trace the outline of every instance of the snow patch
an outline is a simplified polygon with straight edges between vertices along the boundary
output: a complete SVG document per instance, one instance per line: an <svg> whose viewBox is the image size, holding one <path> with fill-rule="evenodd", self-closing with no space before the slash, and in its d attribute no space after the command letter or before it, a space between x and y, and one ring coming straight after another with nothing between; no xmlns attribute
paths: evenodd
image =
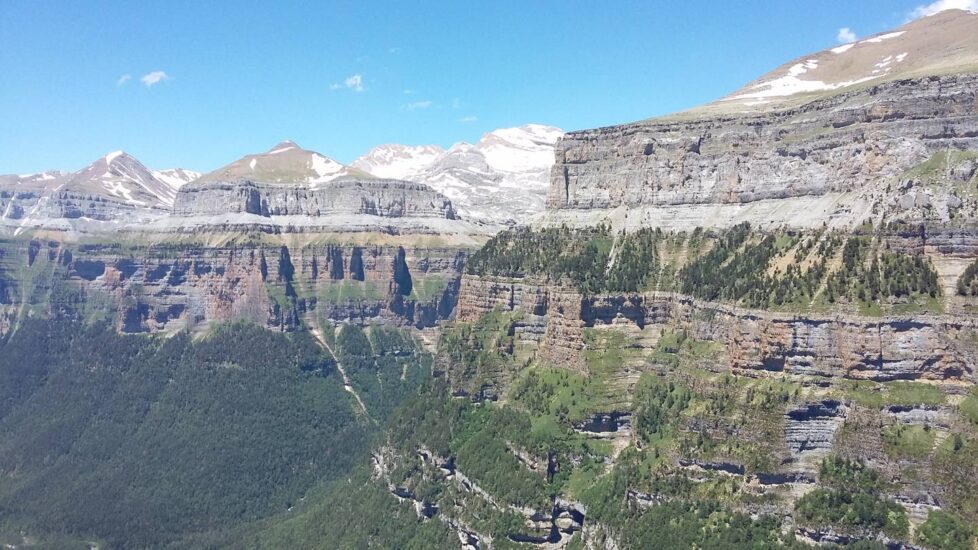
<svg viewBox="0 0 978 550"><path fill-rule="evenodd" d="M726 101L744 99L758 99L776 97L784 97L800 93L805 93L839 89L878 78L878 74L854 80L835 83L828 83L818 80L805 80L798 78L811 70L817 69L819 60L809 59L791 66L785 76L757 84L751 88L759 91L741 94L724 99Z"/></svg>
<svg viewBox="0 0 978 550"><path fill-rule="evenodd" d="M253 170L255 169L257 162L257 158L252 158L249 164L250 169Z"/></svg>
<svg viewBox="0 0 978 550"><path fill-rule="evenodd" d="M127 187L124 183L117 181L109 181L102 184L111 195L121 198L127 202L135 205L146 206L145 202L133 198L132 194L132 190Z"/></svg>
<svg viewBox="0 0 978 550"><path fill-rule="evenodd" d="M340 163L321 155L313 153L311 157L309 165L310 169L317 175L316 182L327 182L339 176L344 167Z"/></svg>
<svg viewBox="0 0 978 550"><path fill-rule="evenodd" d="M904 34L906 31L898 31L880 35L872 38L861 41L860 44L875 43L879 43L883 41L898 37Z"/></svg>
<svg viewBox="0 0 978 550"><path fill-rule="evenodd" d="M178 169L155 170L151 173L155 178L169 186L170 188L175 190L190 182L199 178L202 175L198 172L178 168Z"/></svg>
<svg viewBox="0 0 978 550"><path fill-rule="evenodd" d="M855 43L851 43L832 48L830 51L836 54L840 54L844 53L850 49L855 46Z"/></svg>
<svg viewBox="0 0 978 550"><path fill-rule="evenodd" d="M296 149L298 147L291 145L287 145L289 146L282 147L271 151L267 154L277 154L290 150Z"/></svg>
<svg viewBox="0 0 978 550"><path fill-rule="evenodd" d="M432 164L445 151L440 147L432 145L420 146L407 146L395 144L389 144L376 147L365 155L354 161L353 166L380 178L403 179L411 179Z"/></svg>

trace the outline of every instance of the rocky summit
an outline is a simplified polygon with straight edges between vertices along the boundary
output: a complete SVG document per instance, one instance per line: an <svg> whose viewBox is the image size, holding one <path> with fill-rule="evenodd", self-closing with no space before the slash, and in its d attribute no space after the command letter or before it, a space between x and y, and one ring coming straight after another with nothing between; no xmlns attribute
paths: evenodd
<svg viewBox="0 0 978 550"><path fill-rule="evenodd" d="M185 169L151 170L123 152L110 153L80 171L0 176L0 541L10 548L416 548L511 549L741 548L966 549L978 547L978 32L978 13L948 9L881 33L798 58L709 104L665 117L572 132L535 124L487 132L478 142L439 146L382 145L347 166L288 140L204 174ZM359 99L376 84L358 73L329 88ZM438 107L427 100L403 111Z"/></svg>

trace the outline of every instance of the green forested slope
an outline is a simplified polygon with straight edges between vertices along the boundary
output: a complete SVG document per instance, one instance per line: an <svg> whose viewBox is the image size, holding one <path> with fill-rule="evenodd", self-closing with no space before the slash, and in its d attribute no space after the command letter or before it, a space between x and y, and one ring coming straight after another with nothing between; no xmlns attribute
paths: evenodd
<svg viewBox="0 0 978 550"><path fill-rule="evenodd" d="M104 326L84 327L71 321L26 320L0 349L0 509L5 538L17 543L21 532L42 541L58 534L120 547L141 547L200 540L293 507L310 487L347 474L369 446L377 428L355 410L332 361L306 332L287 335L244 324L221 326L200 340L183 333L168 339L118 335ZM389 385L400 384L401 366ZM416 374L403 384L420 382ZM392 398L402 392L390 388Z"/></svg>

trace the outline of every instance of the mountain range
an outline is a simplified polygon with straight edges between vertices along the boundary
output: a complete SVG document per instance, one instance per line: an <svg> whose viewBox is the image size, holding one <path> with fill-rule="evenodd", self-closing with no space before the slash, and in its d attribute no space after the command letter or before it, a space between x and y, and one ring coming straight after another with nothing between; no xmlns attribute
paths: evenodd
<svg viewBox="0 0 978 550"><path fill-rule="evenodd" d="M319 186L345 180L391 179L423 183L452 200L462 217L498 225L518 223L542 212L553 156L553 148L562 131L537 124L489 132L475 145L460 142L445 150L435 146L388 145L377 147L348 167L318 152L305 150L292 141L283 141L265 152L247 155L225 166L204 174L186 169L151 170L127 153L118 151L107 154L81 170L70 174L54 171L37 174L0 176L0 191L31 190L39 197L70 192L92 198L99 197L134 209L166 211L172 208L179 188L191 182L248 181L273 184ZM9 200L3 218L22 224L25 216L30 217L32 209ZM70 208L67 217L113 220L115 215L104 212L89 216ZM49 210L39 209L33 214L42 215ZM45 223L35 218L32 223Z"/></svg>
<svg viewBox="0 0 978 550"><path fill-rule="evenodd" d="M446 149L433 145L421 146L387 145L378 146L354 161L353 166L379 177L388 177L425 183L450 198L462 214L509 224L523 222L542 212L550 177L550 169L553 164L553 148L564 131L554 127L532 124L514 128L500 129L487 133L475 144L459 142Z"/></svg>
<svg viewBox="0 0 978 550"><path fill-rule="evenodd" d="M149 170L124 152L111 153L72 175L56 172L0 178L0 543L13 548L399 548L551 550L824 548L966 550L978 547L978 43L978 13L947 10L864 39L799 57L714 102L669 116L571 132L535 125L492 131L474 144L378 147L348 166L287 141L204 174Z"/></svg>

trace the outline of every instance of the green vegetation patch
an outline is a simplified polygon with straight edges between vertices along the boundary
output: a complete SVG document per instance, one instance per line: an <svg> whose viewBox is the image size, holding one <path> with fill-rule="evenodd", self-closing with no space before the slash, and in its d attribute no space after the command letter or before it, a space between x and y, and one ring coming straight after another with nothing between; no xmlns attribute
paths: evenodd
<svg viewBox="0 0 978 550"><path fill-rule="evenodd" d="M318 298L328 303L343 303L348 301L369 300L382 300L386 297L387 291L386 283L371 280L361 281L349 279L324 281L320 287Z"/></svg>
<svg viewBox="0 0 978 550"><path fill-rule="evenodd" d="M978 523L978 440L972 434L952 433L945 441L940 444L931 461L932 475L945 489L945 497L944 508L955 513L973 524Z"/></svg>
<svg viewBox="0 0 978 550"><path fill-rule="evenodd" d="M952 514L942 510L931 510L928 515L927 520L917 529L917 539L923 546L937 550L972 550L975 546L975 531L973 526L969 526L964 520Z"/></svg>
<svg viewBox="0 0 978 550"><path fill-rule="evenodd" d="M830 457L824 460L820 470L819 481L823 486L808 493L797 501L795 508L796 519L802 524L815 527L830 526L846 532L860 533L867 530L884 533L895 538L905 537L909 530L909 523L904 510L899 504L882 496L883 484L877 471L865 467L862 463L834 457Z"/></svg>
<svg viewBox="0 0 978 550"><path fill-rule="evenodd" d="M418 517L413 504L396 500L383 485L371 479L369 469L362 466L349 479L329 486L307 496L308 504L298 505L293 513L278 517L221 542L224 547L260 550L271 548L399 548L415 550L442 549L454 549L458 547L458 536L442 521L424 521Z"/></svg>
<svg viewBox="0 0 978 550"><path fill-rule="evenodd" d="M677 423L679 417L689 405L693 397L692 391L686 386L670 381L666 382L655 376L646 374L640 378L636 391L634 409L634 422L637 435L644 441L648 442L668 436Z"/></svg>
<svg viewBox="0 0 978 550"><path fill-rule="evenodd" d="M413 280L413 286L411 298L421 301L426 301L440 296L444 291L449 281L448 276L436 275L426 275L422 276L416 276Z"/></svg>
<svg viewBox="0 0 978 550"><path fill-rule="evenodd" d="M540 367L532 367L523 371L513 385L508 396L512 402L534 415L551 417L560 423L580 422L590 413L598 411L604 403L601 393L587 377L561 369L551 369ZM547 426L544 422L538 425Z"/></svg>
<svg viewBox="0 0 978 550"><path fill-rule="evenodd" d="M944 152L935 153L925 161L913 167L905 172L905 176L911 178L920 178L926 182L930 183L943 178L948 174L949 170L963 161L972 160L978 158L978 152L972 151L953 151L949 150Z"/></svg>
<svg viewBox="0 0 978 550"><path fill-rule="evenodd" d="M537 230L521 228L499 233L469 260L467 273L515 277L538 276L576 288L585 294L674 290L706 300L738 303L749 307L799 311L831 309L838 301L855 304L863 315L943 310L937 273L926 256L889 250L870 235L873 227L861 228L856 235L820 230L807 233L792 231L759 232L746 223L712 233L698 229L690 234L665 234L660 230L644 229L631 233L612 234L606 226L587 229L552 228ZM830 273L829 264L841 248L842 268Z"/></svg>
<svg viewBox="0 0 978 550"><path fill-rule="evenodd" d="M481 316L474 322L455 322L445 325L438 342L437 365L445 371L452 390L464 394L496 399L520 369L529 364L530 350L516 345L515 326L522 316L521 312L506 312L498 309Z"/></svg>
<svg viewBox="0 0 978 550"><path fill-rule="evenodd" d="M681 365L689 365L698 363L704 360L715 359L724 347L719 343L696 339L689 335L688 331L679 330L677 331L664 331L658 340L654 350L648 359L650 362L675 368Z"/></svg>
<svg viewBox="0 0 978 550"><path fill-rule="evenodd" d="M934 447L936 434L929 426L909 425L896 425L883 428L882 435L884 450L892 458L906 457L920 459L929 455Z"/></svg>
<svg viewBox="0 0 978 550"><path fill-rule="evenodd" d="M963 418L967 420L972 426L978 427L978 388L972 388L972 389L959 406L959 411Z"/></svg>
<svg viewBox="0 0 978 550"><path fill-rule="evenodd" d="M169 339L119 335L104 325L86 327L75 321L26 319L0 350L0 468L6 480L0 489L0 502L6 521L45 540L61 533L88 540L102 540L112 547L146 547L173 544L205 533L225 530L288 510L314 484L346 475L369 447L374 431L357 415L331 360L307 333L287 335L244 324L223 325L199 341L184 332Z"/></svg>
<svg viewBox="0 0 978 550"><path fill-rule="evenodd" d="M937 406L946 404L946 396L940 387L935 385L911 381L896 381L880 383L856 380L846 380L835 383L833 392L841 398L850 400L862 406L879 409L895 405L914 405Z"/></svg>
<svg viewBox="0 0 978 550"><path fill-rule="evenodd" d="M356 325L346 324L341 326L336 334L334 349L354 389L363 401L370 416L376 420L386 419L400 402L428 378L432 362L430 355L422 351L420 343L415 341L407 330L383 325L374 325L365 330Z"/></svg>
<svg viewBox="0 0 978 550"><path fill-rule="evenodd" d="M978 296L978 260L968 266L959 278L957 282L957 293L962 296Z"/></svg>

